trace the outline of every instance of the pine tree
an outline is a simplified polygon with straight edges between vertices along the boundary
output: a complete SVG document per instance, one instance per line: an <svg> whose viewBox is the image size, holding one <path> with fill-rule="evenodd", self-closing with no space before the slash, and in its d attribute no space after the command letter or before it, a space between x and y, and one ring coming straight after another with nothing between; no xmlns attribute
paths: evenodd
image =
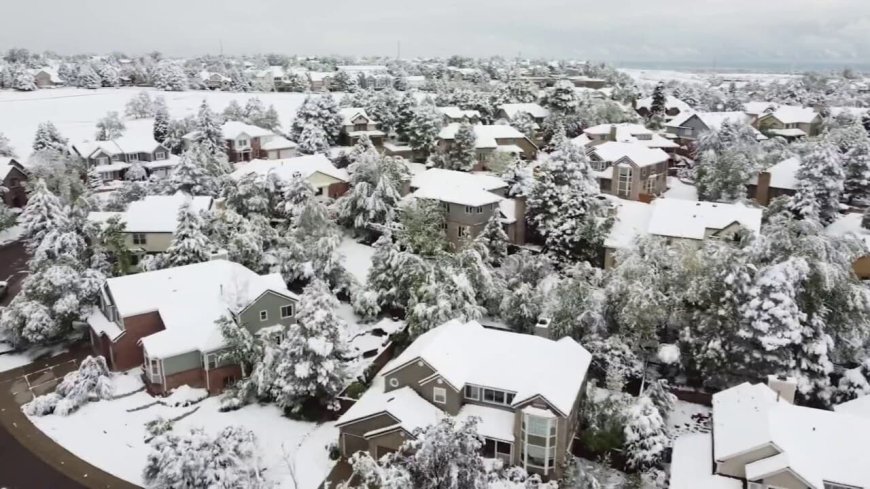
<svg viewBox="0 0 870 489"><path fill-rule="evenodd" d="M300 141L302 134L306 127L315 126L322 130L326 137L328 144L332 144L336 143L340 134L342 120L339 114L337 105L331 95L325 94L323 95L311 96L307 97L303 103L297 110L296 116L291 126L291 134L296 142Z"/></svg>
<svg viewBox="0 0 870 489"><path fill-rule="evenodd" d="M754 169L752 164L742 151L731 149L726 149L718 153L711 150L706 152L696 164L694 168L696 186L698 190L699 197L704 200L718 202L734 202L746 197L746 183L749 179Z"/></svg>
<svg viewBox="0 0 870 489"><path fill-rule="evenodd" d="M37 89L34 79L33 75L27 70L22 68L14 77L12 84L12 88L19 91L33 91Z"/></svg>
<svg viewBox="0 0 870 489"><path fill-rule="evenodd" d="M359 232L368 232L393 222L396 218L398 204L401 199L402 178L406 175L404 164L396 159L388 157L381 157L376 153L366 152L352 167L350 191L338 199L337 204L339 222L352 227Z"/></svg>
<svg viewBox="0 0 870 489"><path fill-rule="evenodd" d="M202 230L202 219L191 207L190 200L180 207L178 215L178 224L172 240L166 251L169 266L175 267L204 262L208 260L212 251L210 242Z"/></svg>
<svg viewBox="0 0 870 489"><path fill-rule="evenodd" d="M396 118L395 127L395 131L401 141L407 141L410 128L413 123L417 103L412 93L405 93L398 101L395 114Z"/></svg>
<svg viewBox="0 0 870 489"><path fill-rule="evenodd" d="M832 223L838 215L841 197L843 193L845 176L839 155L833 147L826 143L820 143L813 146L809 153L803 156L795 176L797 180L797 189L790 205L792 209L798 216L817 219L824 225Z"/></svg>
<svg viewBox="0 0 870 489"><path fill-rule="evenodd" d="M88 189L92 192L98 191L102 187L103 183L102 178L94 166L89 166L87 172L87 181Z"/></svg>
<svg viewBox="0 0 870 489"><path fill-rule="evenodd" d="M87 64L82 64L79 69L77 79L80 88L96 89L102 87L102 82L99 76L91 66Z"/></svg>
<svg viewBox="0 0 870 489"><path fill-rule="evenodd" d="M476 143L476 138L473 127L469 124L465 123L460 125L455 134L454 140L445 153L441 157L442 166L446 169L462 171L471 171L477 162Z"/></svg>
<svg viewBox="0 0 870 489"><path fill-rule="evenodd" d="M494 212L487 224L474 240L476 248L481 249L481 254L487 262L492 266L497 266L507 257L509 240L508 236L505 232L498 212Z"/></svg>
<svg viewBox="0 0 870 489"><path fill-rule="evenodd" d="M308 80L301 74L294 72L292 72L287 74L287 81L285 84L286 89L291 92L303 92L307 91L310 87Z"/></svg>
<svg viewBox="0 0 870 489"><path fill-rule="evenodd" d="M855 143L843 156L844 170L845 174L844 185L844 194L849 204L855 201L862 202L870 202L870 138L866 136Z"/></svg>
<svg viewBox="0 0 870 489"><path fill-rule="evenodd" d="M40 179L35 182L31 192L28 201L19 218L19 223L23 230L22 236L29 250L33 252L49 231L65 225L65 216L59 198L49 191L44 180Z"/></svg>
<svg viewBox="0 0 870 489"><path fill-rule="evenodd" d="M198 111L196 123L196 134L195 141L201 145L204 152L213 155L221 155L225 154L225 144L221 126L221 122L218 117L209 107L204 99Z"/></svg>
<svg viewBox="0 0 870 489"><path fill-rule="evenodd" d="M98 141L108 141L113 140L122 136L126 130L126 126L122 122L118 113L114 111L109 111L107 115L98 121L96 125L97 131L95 138Z"/></svg>
<svg viewBox="0 0 870 489"><path fill-rule="evenodd" d="M646 390L645 395L649 397L652 402L658 410L663 420L667 420L674 409L678 398L670 392L667 380L663 379L658 380L651 382Z"/></svg>
<svg viewBox="0 0 870 489"><path fill-rule="evenodd" d="M330 148L328 138L326 134L322 128L316 125L309 125L304 128L297 139L299 151L304 154L328 154Z"/></svg>
<svg viewBox="0 0 870 489"><path fill-rule="evenodd" d="M400 249L398 244L394 242L390 233L386 232L374 244L375 253L372 258L372 266L368 272L367 283L367 289L377 295L377 301L381 308L387 310L397 309L404 310L407 306L410 299L411 292L424 278L428 268L427 263L419 256Z"/></svg>
<svg viewBox="0 0 870 489"><path fill-rule="evenodd" d="M427 156L435 149L438 135L441 129L442 117L431 104L422 104L414 111L414 115L407 129L407 137L409 144L413 150Z"/></svg>
<svg viewBox="0 0 870 489"><path fill-rule="evenodd" d="M245 110L241 106L237 100L233 99L229 103L222 113L224 120L231 121L241 121L245 119Z"/></svg>
<svg viewBox="0 0 870 489"><path fill-rule="evenodd" d="M555 114L564 115L574 114L578 107L578 100L577 93L574 86L570 81L564 80L560 80L555 83L553 87L548 90L542 102Z"/></svg>
<svg viewBox="0 0 870 489"><path fill-rule="evenodd" d="M170 120L167 107L164 104L155 108L153 128L153 136L156 142L162 143L166 140L169 134L169 130Z"/></svg>
<svg viewBox="0 0 870 489"><path fill-rule="evenodd" d="M188 78L180 66L170 61L164 60L159 63L155 68L154 75L154 85L157 89L169 91L183 91L187 90L189 85Z"/></svg>
<svg viewBox="0 0 870 489"><path fill-rule="evenodd" d="M466 321L479 319L487 310L477 302L477 294L469 278L463 271L450 264L442 262L430 268L424 276L424 280L412 290L408 305L407 326L410 337L416 337L450 320L455 319Z"/></svg>
<svg viewBox="0 0 870 489"><path fill-rule="evenodd" d="M7 157L14 158L16 155L14 150L8 138L0 131L0 157Z"/></svg>
<svg viewBox="0 0 870 489"><path fill-rule="evenodd" d="M658 467L663 461L664 454L670 443L666 431L666 425L661 415L652 400L647 395L641 395L627 412L628 419L624 429L625 439L625 449L628 467L639 470L645 470Z"/></svg>
<svg viewBox="0 0 870 489"><path fill-rule="evenodd" d="M51 150L63 153L67 151L68 140L62 136L56 127L52 122L48 121L39 124L33 143L33 151Z"/></svg>
<svg viewBox="0 0 870 489"><path fill-rule="evenodd" d="M309 402L315 402L330 409L337 409L335 398L344 387L348 377L343 360L346 350L342 330L347 326L335 313L338 302L324 283L316 280L306 287L300 299L295 323L288 328L286 337L277 347L267 348L260 368L273 372L274 382L268 388L271 395L279 406L297 413Z"/></svg>
<svg viewBox="0 0 870 489"><path fill-rule="evenodd" d="M206 172L202 165L202 152L198 145L195 145L182 154L178 163L169 178L168 188L173 192L183 192L189 195L210 195L214 190L214 181Z"/></svg>
<svg viewBox="0 0 870 489"><path fill-rule="evenodd" d="M662 118L665 116L667 99L665 93L664 82L659 82L654 89L650 106L650 119L655 117Z"/></svg>
<svg viewBox="0 0 870 489"><path fill-rule="evenodd" d="M142 164L138 162L134 162L126 172L124 176L125 180L132 181L143 181L147 179L148 175L146 170Z"/></svg>

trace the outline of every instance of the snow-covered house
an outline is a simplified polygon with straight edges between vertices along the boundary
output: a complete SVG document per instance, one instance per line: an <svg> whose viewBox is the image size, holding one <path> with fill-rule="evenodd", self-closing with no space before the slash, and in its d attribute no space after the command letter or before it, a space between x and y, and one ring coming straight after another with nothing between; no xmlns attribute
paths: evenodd
<svg viewBox="0 0 870 489"><path fill-rule="evenodd" d="M201 80L205 87L211 90L220 90L229 88L232 83L232 79L220 73L203 70L198 75L199 79Z"/></svg>
<svg viewBox="0 0 870 489"><path fill-rule="evenodd" d="M493 215L497 214L511 242L517 244L525 244L525 202L523 198L510 199L506 197L508 184L500 178L490 174L465 172L433 168L413 175L410 184L411 194L405 198L431 199L440 202L446 210L446 231L447 240L457 247L466 239L473 239L482 231Z"/></svg>
<svg viewBox="0 0 870 489"><path fill-rule="evenodd" d="M676 440L671 467L671 489L705 488L726 489L746 487L750 489L857 489L870 487L870 466L867 462L863 445L870 435L870 419L844 411L830 411L793 405L797 381L793 379L771 376L767 385L744 383L713 395L712 434L692 434L687 441Z"/></svg>
<svg viewBox="0 0 870 489"><path fill-rule="evenodd" d="M615 219L614 224L605 240L605 268L610 268L615 265L614 255L617 250L629 247L638 236L651 235L667 238L672 241L702 242L707 239L733 239L740 230L757 234L761 230L762 210L744 205L694 201L670 198L657 198L650 204L628 201L617 201L614 206Z"/></svg>
<svg viewBox="0 0 870 489"><path fill-rule="evenodd" d="M273 159L288 158L296 155L297 144L267 129L238 121L227 121L220 127L226 144L226 151L229 161L233 163L258 159ZM185 144L189 144L197 138L197 130L184 135Z"/></svg>
<svg viewBox="0 0 870 489"><path fill-rule="evenodd" d="M336 73L334 72L320 72L308 71L306 74L308 78L311 92L319 92L329 88Z"/></svg>
<svg viewBox="0 0 870 489"><path fill-rule="evenodd" d="M124 136L108 141L85 141L72 145L73 152L86 161L88 165L94 167L104 181L118 180L123 179L127 170L135 164L140 164L146 171L148 175L167 176L178 162L179 158L171 153L167 147L155 140L149 127L149 131L129 131Z"/></svg>
<svg viewBox="0 0 870 489"><path fill-rule="evenodd" d="M352 145L356 144L359 138L364 135L368 136L374 146L382 146L386 135L385 133L377 128L378 122L370 117L364 108L353 108L345 108L339 109L339 114L342 118L341 139L343 144L348 145Z"/></svg>
<svg viewBox="0 0 870 489"><path fill-rule="evenodd" d="M339 445L342 455L349 456L358 451L367 451L377 457L397 450L405 440L414 436L414 430L437 422L442 416L449 415L462 419L473 416L479 418L478 431L484 439L483 454L553 479L561 477L578 424L578 416L591 357L590 353L570 337L554 341L545 337L485 328L475 321L465 323L453 320L423 334L396 358L386 365L368 390L336 423L339 433Z"/></svg>
<svg viewBox="0 0 870 489"><path fill-rule="evenodd" d="M588 148L588 153L590 165L598 181L602 193L611 194L625 199L649 201L655 196L661 195L667 188L667 176L669 155L660 149L648 147L638 143L608 141Z"/></svg>
<svg viewBox="0 0 870 489"><path fill-rule="evenodd" d="M235 164L235 170L230 176L237 181L244 176L252 173L264 176L273 175L283 182L288 182L297 174L306 178L319 194L327 197L336 198L342 195L348 190L349 182L349 176L346 170L336 168L328 158L321 154L315 154L275 160L255 160L245 163Z"/></svg>
<svg viewBox="0 0 870 489"><path fill-rule="evenodd" d="M499 106L496 114L496 118L501 118L511 120L519 114L524 113L531 117L537 124L542 124L545 119L549 116L549 110L536 103L507 103Z"/></svg>
<svg viewBox="0 0 870 489"><path fill-rule="evenodd" d="M573 139L575 143L586 146L598 144L609 141L611 142L636 143L650 148L659 149L669 153L673 152L679 145L640 124L628 123L620 123L618 124L602 124L590 127L584 130L583 134Z"/></svg>
<svg viewBox="0 0 870 489"><path fill-rule="evenodd" d="M165 394L182 385L205 388L211 393L218 393L245 375L240 366L221 356L228 344L216 321L225 317L254 334L266 328L294 324L298 297L288 290L280 274L259 275L239 264L219 259L206 262L108 279L101 292L99 306L93 308L87 320L90 328L91 343L95 352L104 356L112 370L127 370L141 365L146 386L152 393Z"/></svg>
<svg viewBox="0 0 870 489"><path fill-rule="evenodd" d="M146 254L160 253L165 252L173 240L177 227L178 212L185 203L190 202L191 209L195 212L200 212L210 210L213 204L213 198L204 196L198 196L192 197L180 193L173 195L151 195L130 203L124 212L90 212L87 219L96 223L104 223L111 218L116 217L125 224L124 234L126 247L133 252L133 265L138 264L138 260Z"/></svg>
<svg viewBox="0 0 870 489"><path fill-rule="evenodd" d="M41 89L58 87L65 85L65 81L58 74L56 69L49 67L45 67L37 69L31 70L36 86Z"/></svg>
<svg viewBox="0 0 870 489"><path fill-rule="evenodd" d="M389 72L387 67L382 65L338 65L336 71L344 72L358 80L361 88L369 88L379 90L393 86L394 78Z"/></svg>
<svg viewBox="0 0 870 489"><path fill-rule="evenodd" d="M537 145L530 139L518 130L509 125L488 125L476 124L472 126L476 139L475 144L478 162L475 169L480 170L485 169L489 160L497 153L510 153L526 160L534 160L538 151ZM442 153L446 153L452 145L460 124L449 124L439 131L437 142L437 150Z"/></svg>
<svg viewBox="0 0 870 489"><path fill-rule="evenodd" d="M790 140L804 137L818 135L821 122L821 117L815 109L808 107L785 105L763 102L750 102L745 105L746 113L753 117L752 125L766 135L783 137Z"/></svg>
<svg viewBox="0 0 870 489"><path fill-rule="evenodd" d="M729 112L685 112L667 122L665 126L667 133L674 135L685 143L697 140L700 135L711 130L719 130L726 121L734 125L745 125L751 127L752 116L744 112L737 111ZM768 139L763 134L753 127L757 141Z"/></svg>
<svg viewBox="0 0 870 489"><path fill-rule="evenodd" d="M860 213L849 213L839 217L836 221L831 224L825 229L825 233L830 236L844 237L849 236L861 241L864 246L864 250L865 254L857 259L853 264L853 269L857 276L862 279L870 279L870 229L862 227L862 221L863 215Z"/></svg>
<svg viewBox="0 0 870 489"><path fill-rule="evenodd" d="M449 106L445 107L436 107L435 110L443 116L445 126L446 125L457 123L461 123L466 122L475 124L479 122L480 118L480 113L476 110L463 110L456 106Z"/></svg>
<svg viewBox="0 0 870 489"><path fill-rule="evenodd" d="M747 185L747 197L754 199L758 204L766 206L775 198L781 196L791 196L795 194L797 187L797 180L796 176L801 160L797 157L791 157L780 162L755 175L753 175Z"/></svg>
<svg viewBox="0 0 870 489"><path fill-rule="evenodd" d="M29 177L29 173L23 165L13 158L0 156L0 187L4 187L5 191L2 194L2 201L8 207L23 208L27 202L27 193L25 185Z"/></svg>
<svg viewBox="0 0 870 489"><path fill-rule="evenodd" d="M677 116L685 112L690 112L694 109L685 102L673 96L666 96L665 107L665 118L666 120ZM653 99L651 96L636 100L634 107L640 116L645 117L649 117Z"/></svg>

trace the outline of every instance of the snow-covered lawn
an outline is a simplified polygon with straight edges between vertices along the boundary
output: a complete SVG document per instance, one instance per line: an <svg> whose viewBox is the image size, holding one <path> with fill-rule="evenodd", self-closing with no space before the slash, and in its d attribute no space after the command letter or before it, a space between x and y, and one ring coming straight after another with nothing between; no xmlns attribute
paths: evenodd
<svg viewBox="0 0 870 489"><path fill-rule="evenodd" d="M270 405L252 405L233 412L222 413L218 411L219 402L217 397L211 397L195 406L183 407L170 407L158 405L130 413L126 410L152 403L155 399L143 391L131 396L109 401L102 401L88 404L67 417L53 415L30 418L33 423L55 441L84 460L116 476L135 484L143 485L142 472L145 466L147 452L145 423L160 415L166 418L174 418L199 406L193 414L177 422L173 429L179 432L200 426L212 435L229 425L242 425L256 434L268 478L277 483L279 488L295 489L292 479L290 466L294 466L299 489L315 489L326 477L334 463L328 459L327 445L338 440L338 432L331 423L320 424L291 420L282 416L279 409ZM113 380L117 394L129 392L141 385L137 370L118 375Z"/></svg>
<svg viewBox="0 0 870 489"><path fill-rule="evenodd" d="M12 353L13 349L7 342L0 341L0 372L6 371L32 363L36 358L48 356L55 356L65 352L66 348L60 346L54 347L44 347L34 348L20 352Z"/></svg>
<svg viewBox="0 0 870 489"><path fill-rule="evenodd" d="M0 132L4 133L20 156L25 157L30 153L34 134L40 122L51 121L56 125L63 136L74 142L94 138L95 122L109 111L116 111L123 115L126 103L141 91L145 90L155 95L162 95L166 100L171 117L178 118L195 114L202 101L206 99L213 110L221 111L234 99L244 106L248 99L254 97L260 98L266 106L273 104L278 112L282 126L287 129L307 94L283 92L257 93L241 93L210 91L165 92L147 88L126 87L115 89L108 88L93 90L74 88L65 88L27 92L0 90ZM129 129L130 124L144 122L150 125L151 120L143 121L126 121Z"/></svg>
<svg viewBox="0 0 870 489"><path fill-rule="evenodd" d="M347 323L346 337L350 348L356 359L350 363L350 371L354 377L361 375L388 343L390 335L402 329L405 325L404 321L400 321L389 318L384 318L372 323L362 323L354 313L350 304L341 303L337 311L338 316Z"/></svg>
<svg viewBox="0 0 870 489"><path fill-rule="evenodd" d="M344 258L344 267L358 280L361 285L366 283L368 272L372 264L372 257L375 250L370 246L357 242L352 237L345 235L338 250Z"/></svg>
<svg viewBox="0 0 870 489"><path fill-rule="evenodd" d="M668 190L664 193L664 197L685 200L698 201L698 195L696 186L685 183L677 178L669 176L667 179Z"/></svg>
<svg viewBox="0 0 870 489"><path fill-rule="evenodd" d="M712 414L711 408L703 405L686 402L681 400L676 403L674 410L668 418L669 432L671 439L675 439L682 435L691 433L710 432L710 422Z"/></svg>

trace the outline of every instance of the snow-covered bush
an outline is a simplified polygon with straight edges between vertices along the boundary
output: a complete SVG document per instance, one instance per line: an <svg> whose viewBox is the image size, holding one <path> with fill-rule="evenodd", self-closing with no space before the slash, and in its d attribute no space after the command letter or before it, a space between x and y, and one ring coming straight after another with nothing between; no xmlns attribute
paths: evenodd
<svg viewBox="0 0 870 489"><path fill-rule="evenodd" d="M108 399L112 396L113 390L109 371L104 358L100 356L89 356L81 362L78 370L68 373L57 387L54 392L38 397L22 407L25 413L32 416L40 416L53 413L64 416L74 411L84 404L95 400Z"/></svg>
<svg viewBox="0 0 870 489"><path fill-rule="evenodd" d="M627 457L627 464L629 468L644 470L658 467L663 460L665 451L670 445L666 424L651 398L645 395L641 395L628 410L626 414L627 420L624 430L625 436L625 450Z"/></svg>

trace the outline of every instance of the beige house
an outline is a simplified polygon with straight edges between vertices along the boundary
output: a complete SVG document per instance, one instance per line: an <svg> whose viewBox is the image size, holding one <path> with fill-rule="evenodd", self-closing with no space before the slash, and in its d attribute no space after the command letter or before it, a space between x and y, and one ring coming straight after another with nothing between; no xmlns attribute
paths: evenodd
<svg viewBox="0 0 870 489"><path fill-rule="evenodd" d="M605 142L635 143L653 149L660 149L669 153L679 147L677 143L651 130L640 124L628 123L620 123L618 124L602 124L590 127L584 130L583 134L572 140L576 143L586 146L592 146Z"/></svg>
<svg viewBox="0 0 870 489"><path fill-rule="evenodd" d="M673 198L657 198L651 204L622 200L614 202L614 223L604 243L605 249L605 268L612 268L615 264L615 255L618 250L629 248L638 237L650 235L668 238L671 242L678 241L700 243L708 239L732 239L741 229L756 234L761 230L762 209L736 204L730 204L692 201Z"/></svg>
<svg viewBox="0 0 870 489"><path fill-rule="evenodd" d="M758 204L766 206L774 199L781 196L790 196L795 194L797 187L797 180L796 176L801 160L797 157L791 157L780 162L752 177L747 185L747 196L755 200Z"/></svg>
<svg viewBox="0 0 870 489"><path fill-rule="evenodd" d="M221 129L225 144L225 149L229 162L233 163L249 161L256 159L281 159L296 156L297 152L297 144L270 130L239 121L227 121L222 124ZM188 146L197 139L198 131L194 131L183 136L185 145Z"/></svg>
<svg viewBox="0 0 870 489"><path fill-rule="evenodd" d="M480 118L480 113L476 110L464 110L454 106L448 106L446 107L436 107L435 110L443 116L445 125L456 123L461 123L466 122L475 124L479 122Z"/></svg>
<svg viewBox="0 0 870 489"><path fill-rule="evenodd" d="M382 370L369 389L337 422L341 455L347 458L358 451L369 451L376 458L395 451L418 430L436 422L447 415L461 419L479 417L478 431L485 441L482 450L484 457L499 459L550 479L560 479L570 455L570 447L578 427L578 416L591 354L569 336L556 341L543 337L485 328L475 321L464 323L454 320L423 334Z"/></svg>
<svg viewBox="0 0 870 489"><path fill-rule="evenodd" d="M821 123L821 117L813 108L807 107L785 105L763 102L750 102L745 105L746 113L752 117L752 126L768 136L778 136L791 140L818 135Z"/></svg>
<svg viewBox="0 0 870 489"><path fill-rule="evenodd" d="M338 111L342 119L341 138L344 145L354 145L362 135L368 136L372 143L376 146L382 146L386 135L385 133L377 128L378 122L370 117L363 108L343 108Z"/></svg>
<svg viewBox="0 0 870 489"><path fill-rule="evenodd" d="M717 489L859 489L870 487L870 467L867 463L865 444L870 435L870 411L857 415L850 409L830 411L795 405L796 379L771 376L767 385L744 383L713 395L712 433L687 435L676 440L671 467L670 489L712 488Z"/></svg>
<svg viewBox="0 0 870 489"><path fill-rule="evenodd" d="M750 126L753 117L744 112L737 111L729 112L685 112L670 120L666 125L667 133L677 138L682 144L688 144L697 141L700 135L713 130L720 130L725 122L738 126ZM768 138L753 127L757 140L761 141Z"/></svg>
<svg viewBox="0 0 870 489"><path fill-rule="evenodd" d="M180 193L173 195L147 196L141 200L130 203L126 211L120 212L92 212L88 214L88 220L98 223L103 223L116 216L125 226L124 233L126 246L134 253L134 266L138 263L139 259L146 254L153 254L165 252L173 240L176 229L179 210L186 202L190 202L191 208L196 212L211 210L213 203L212 197L199 196L192 197Z"/></svg>
<svg viewBox="0 0 870 489"><path fill-rule="evenodd" d="M127 370L141 365L146 386L151 393L165 394L182 385L205 388L211 393L218 393L245 375L240 366L221 356L228 345L216 321L224 316L253 334L281 328L294 324L298 297L287 290L281 274L259 275L239 264L219 259L201 263L108 279L101 292L99 307L94 307L88 318L92 347L96 353L104 355L113 370Z"/></svg>
<svg viewBox="0 0 870 489"><path fill-rule="evenodd" d="M65 81L59 76L56 69L47 67L32 70L34 78L34 82L38 88L42 89L47 88L53 88L65 85Z"/></svg>
<svg viewBox="0 0 870 489"><path fill-rule="evenodd" d="M476 139L476 150L478 163L474 169L481 170L486 169L488 163L496 153L508 153L529 161L534 160L538 151L538 147L533 141L516 129L508 125L486 125L476 124L472 126ZM437 152L446 153L452 145L460 124L449 124L439 131L437 142Z"/></svg>
<svg viewBox="0 0 870 489"><path fill-rule="evenodd" d="M590 165L599 183L601 192L625 199L649 202L653 197L661 195L667 188L667 176L669 155L660 149L652 149L637 143L608 142L592 146L588 150Z"/></svg>
<svg viewBox="0 0 870 489"><path fill-rule="evenodd" d="M263 176L271 175L285 183L289 182L297 173L306 178L319 195L332 198L336 198L342 195L348 190L350 178L346 170L336 168L328 158L321 154L316 154L284 159L256 160L235 165L236 170L230 175L235 181L251 173Z"/></svg>
<svg viewBox="0 0 870 489"><path fill-rule="evenodd" d="M84 160L97 171L103 181L122 180L130 168L135 165L141 165L149 176L167 177L180 159L171 153L167 147L155 141L149 127L147 131L130 132L118 138L108 141L84 141L71 146L72 152Z"/></svg>
<svg viewBox="0 0 870 489"><path fill-rule="evenodd" d="M489 174L463 172L433 168L414 174L410 182L411 193L405 199L426 199L439 201L445 210L445 230L447 241L457 248L466 240L475 238L496 214L511 242L520 245L525 243L525 200L521 198L513 199L507 197L508 184L500 178Z"/></svg>

